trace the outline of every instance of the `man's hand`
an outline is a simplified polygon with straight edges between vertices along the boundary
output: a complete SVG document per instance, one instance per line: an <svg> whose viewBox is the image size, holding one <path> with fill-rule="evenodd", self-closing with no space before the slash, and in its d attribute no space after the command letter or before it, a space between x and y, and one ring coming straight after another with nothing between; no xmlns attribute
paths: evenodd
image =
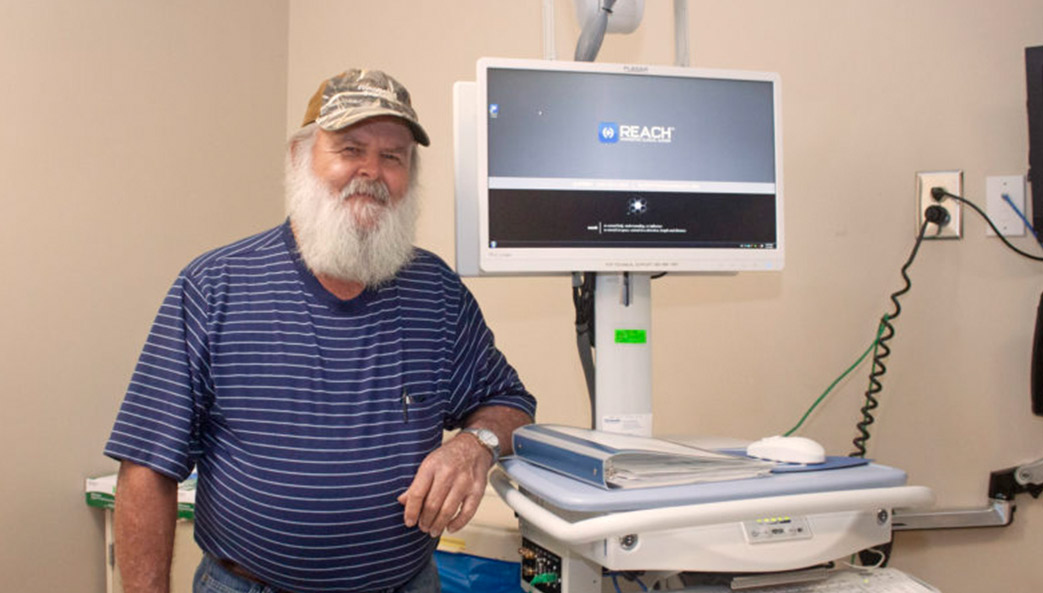
<svg viewBox="0 0 1043 593"><path fill-rule="evenodd" d="M437 538L447 527L450 532L458 531L474 516L485 490L488 472L492 464L492 454L473 435L459 434L427 456L421 464L411 485L397 500L405 506L404 521L408 527L418 526L420 530Z"/></svg>
<svg viewBox="0 0 1043 593"><path fill-rule="evenodd" d="M488 473L492 464L492 453L472 434L458 434L426 457L421 464L409 488L397 500L405 506L404 521L408 527L419 526L420 530L437 538L447 527L451 533L460 529L473 517L484 494ZM491 405L480 407L468 415L463 422L464 427L490 429L497 435L503 456L511 453L511 435L518 426L532 422L532 418L523 411L508 406Z"/></svg>

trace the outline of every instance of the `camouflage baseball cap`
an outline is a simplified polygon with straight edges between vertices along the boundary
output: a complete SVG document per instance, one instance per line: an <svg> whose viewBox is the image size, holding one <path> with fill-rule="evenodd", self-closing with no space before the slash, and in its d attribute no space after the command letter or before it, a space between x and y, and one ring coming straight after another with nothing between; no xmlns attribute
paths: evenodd
<svg viewBox="0 0 1043 593"><path fill-rule="evenodd" d="M316 122L320 128L329 131L339 130L366 119L381 116L393 116L402 119L411 129L415 139L420 145L428 146L430 142L427 133L419 124L417 114L411 106L410 95L406 88L389 75L379 70L351 69L323 81L309 103L301 126Z"/></svg>

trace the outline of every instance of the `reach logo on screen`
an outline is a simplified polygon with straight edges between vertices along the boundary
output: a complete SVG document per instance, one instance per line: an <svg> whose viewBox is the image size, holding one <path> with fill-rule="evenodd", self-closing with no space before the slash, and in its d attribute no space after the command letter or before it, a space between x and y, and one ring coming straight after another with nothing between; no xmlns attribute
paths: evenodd
<svg viewBox="0 0 1043 593"><path fill-rule="evenodd" d="M611 122L601 122L599 125L598 136L600 143L615 143L619 141L619 128L618 124Z"/></svg>
<svg viewBox="0 0 1043 593"><path fill-rule="evenodd" d="M620 124L613 122L600 122L598 132L598 138L601 143L635 142L650 143L670 143L675 130L675 126L662 126L658 125L650 126L635 124Z"/></svg>

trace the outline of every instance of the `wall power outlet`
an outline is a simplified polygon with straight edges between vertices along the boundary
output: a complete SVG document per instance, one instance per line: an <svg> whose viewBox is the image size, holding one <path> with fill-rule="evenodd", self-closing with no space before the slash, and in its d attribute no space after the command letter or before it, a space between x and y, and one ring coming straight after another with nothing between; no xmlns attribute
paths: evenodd
<svg viewBox="0 0 1043 593"><path fill-rule="evenodd" d="M936 171L916 172L916 231L917 235L925 222L925 212L929 206L938 205L945 208L949 216L947 224L941 225L928 222L924 235L924 239L959 239L962 235L962 212L961 203L951 198L945 198L939 201L932 196L931 191L933 187L941 187L950 193L962 197L963 170L954 170L950 171Z"/></svg>

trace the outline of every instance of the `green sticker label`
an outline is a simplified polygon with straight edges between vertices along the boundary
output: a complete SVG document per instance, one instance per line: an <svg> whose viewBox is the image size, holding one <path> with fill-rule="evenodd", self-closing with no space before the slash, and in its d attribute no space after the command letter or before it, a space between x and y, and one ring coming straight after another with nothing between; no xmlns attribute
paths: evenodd
<svg viewBox="0 0 1043 593"><path fill-rule="evenodd" d="M643 344L647 343L647 334L646 330L628 329L617 329L615 332L615 343L636 344Z"/></svg>

